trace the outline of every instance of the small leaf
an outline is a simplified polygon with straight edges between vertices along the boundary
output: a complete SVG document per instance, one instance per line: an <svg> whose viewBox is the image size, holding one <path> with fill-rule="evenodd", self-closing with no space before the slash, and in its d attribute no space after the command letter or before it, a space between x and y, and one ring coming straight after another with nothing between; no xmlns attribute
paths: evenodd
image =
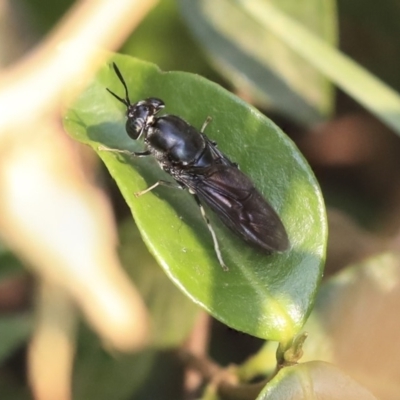
<svg viewBox="0 0 400 400"><path fill-rule="evenodd" d="M207 135L218 142L219 147L249 175L279 214L288 232L292 248L281 254L265 255L251 248L225 228L216 216L208 211L219 239L223 255L231 271L224 272L217 260L210 235L195 202L188 192L161 187L139 198L133 193L146 188L158 180L167 178L152 157L135 159L104 151L99 152L130 207L145 243L169 276L186 294L215 317L233 328L261 337L285 342L290 340L301 328L311 309L324 262L327 230L324 203L315 177L294 144L269 120L256 110L217 85L195 75L177 72L162 73L154 65L118 55L113 57L126 79L132 101L152 96L162 98L166 104L166 112L180 116L196 127L200 127L208 115L214 119L207 129ZM120 149L139 150L144 146L130 139L125 132L125 107L107 92L107 87L123 96L123 89L113 70L107 66L101 70L96 78L68 112L65 118L65 126L72 136L97 150L99 145Z"/></svg>
<svg viewBox="0 0 400 400"><path fill-rule="evenodd" d="M370 390L378 397L383 399L397 398L400 390L400 383L397 372L400 368L400 350L397 343L400 332L400 322L397 316L400 303L400 256L396 253L386 252L367 259L338 273L323 284L317 298L316 306L305 328L309 332L309 337L304 346L304 360L318 359L334 363Z"/></svg>
<svg viewBox="0 0 400 400"><path fill-rule="evenodd" d="M306 400L313 399L336 400L348 399L355 400L378 400L370 392L336 367L330 364L319 361L314 361L290 367L283 368L272 381L271 380L257 398L257 400L278 400L287 399Z"/></svg>

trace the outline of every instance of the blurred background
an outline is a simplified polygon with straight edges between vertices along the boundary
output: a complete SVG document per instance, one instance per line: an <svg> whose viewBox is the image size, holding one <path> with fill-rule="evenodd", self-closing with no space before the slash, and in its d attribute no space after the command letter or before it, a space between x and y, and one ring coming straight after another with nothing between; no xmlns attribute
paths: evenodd
<svg viewBox="0 0 400 400"><path fill-rule="evenodd" d="M46 106L33 116L24 108L41 102L40 89L35 91L26 83L14 104L6 95L21 78L39 70L59 54L58 39L83 41L85 22L101 6L94 1L3 0L0 5L0 99L3 91L5 104L12 104L18 116L12 123L1 125L0 148L1 175L0 180L0 330L0 399L180 399L199 398L204 380L214 365L240 364L264 345L262 341L232 330L203 313L172 284L147 251L133 222L129 210L114 183L92 153L65 142L61 127L62 109L70 83L64 82L50 108ZM387 251L398 251L400 239L400 123L397 133L303 59L262 26L255 23L235 2L225 1L160 0L131 2L129 12L119 16L110 9L95 34L100 40L88 44L103 47L155 63L164 71L175 70L196 73L218 83L257 107L278 125L294 141L310 164L320 184L328 208L329 236L325 280L347 267ZM4 195L11 192L10 177L16 176L14 165L22 165L25 171L35 164L20 164L19 157L24 160L43 142L52 143L53 129L61 135L56 145L39 156L69 154L65 165L53 167L57 160L45 161L44 170L56 173L52 179L71 183L75 194L86 180L92 187L90 194L82 194L82 201L89 209L94 202L101 204L100 222L116 220L108 231L102 224L94 230L106 230L104 241L113 244L118 240L119 256L127 274L137 287L134 293L126 289L127 300L121 297L116 303L130 302L140 317L133 323L146 326L145 306L150 313L151 325L130 342L108 331L107 290L100 286L90 296L99 300L91 305L74 293L75 279L71 278L71 292L64 298L57 289L71 272L54 273L49 270L59 263L52 250L31 257L28 239L12 211L16 197ZM395 0L280 1L279 8L304 25L318 37L347 55L395 91L400 91L400 4ZM68 68L75 66L73 82L83 84L89 73L83 65L85 60L78 52L69 58ZM40 366L40 360L51 360L57 345L64 349L60 361L66 368L58 374L60 381L45 378L58 369L55 365ZM196 373L187 367L186 351L196 354L206 365ZM40 329L48 328L48 315L55 314L64 320L59 328L52 318L49 336L41 337ZM392 376L393 391L375 386L374 394L390 400L397 387ZM26 201L20 207L29 208L31 197L30 186L26 182L20 187ZM398 303L392 302L384 308L396 319ZM130 267L132 258L142 260L140 269ZM395 324L388 329L395 338L399 327ZM151 337L150 344L144 348L141 342L145 336ZM122 332L132 326L123 321L118 329ZM54 76L62 81L65 71L59 69ZM32 216L15 211L26 222ZM396 369L399 361L393 356L391 368ZM40 180L30 182L40 190ZM9 111L0 107L0 114L9 115ZM49 72L49 86L56 87ZM378 336L377 342L392 339ZM99 315L92 308L106 310ZM104 281L109 279L109 272L105 270ZM41 258L51 259L48 266ZM125 289L124 277L118 277ZM125 354L127 348L137 351Z"/></svg>

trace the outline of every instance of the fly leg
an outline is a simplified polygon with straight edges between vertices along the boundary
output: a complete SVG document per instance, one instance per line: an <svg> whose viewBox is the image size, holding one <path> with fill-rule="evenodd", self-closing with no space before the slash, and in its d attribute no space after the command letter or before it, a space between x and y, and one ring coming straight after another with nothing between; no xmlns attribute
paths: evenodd
<svg viewBox="0 0 400 400"><path fill-rule="evenodd" d="M204 132L206 128L212 120L212 117L210 116L208 116L204 122L200 130L201 133L205 133Z"/></svg>
<svg viewBox="0 0 400 400"><path fill-rule="evenodd" d="M193 195L200 209L202 216L205 221L209 231L210 231L213 240L215 252L217 256L219 262L221 266L224 271L228 271L229 269L226 265L222 257L217 237L215 232L207 216L204 208L199 199L197 195L192 192L191 192Z"/></svg>
<svg viewBox="0 0 400 400"><path fill-rule="evenodd" d="M204 137L204 132L206 128L210 123L212 121L212 117L210 116L208 116L204 122L200 130ZM207 137L205 137L208 142L209 142L214 146L218 145L217 144L215 141L211 140Z"/></svg>
<svg viewBox="0 0 400 400"><path fill-rule="evenodd" d="M151 152L148 150L141 152L133 152L128 150L114 149L113 149L102 145L98 147L98 150L102 151L115 152L113 153L124 154L133 157L143 157L151 155ZM155 188L160 185L179 189L183 189L182 185L177 185L174 183L162 180L157 181L157 182L146 189L143 190L135 193L135 197L140 197L140 196L149 192Z"/></svg>
<svg viewBox="0 0 400 400"><path fill-rule="evenodd" d="M103 145L100 145L98 148L99 151L104 151L116 153L120 154L124 154L133 157L143 157L151 155L151 152L148 150L141 152L134 152L127 150L115 149L107 147Z"/></svg>
<svg viewBox="0 0 400 400"><path fill-rule="evenodd" d="M135 197L139 197L149 192L158 186L166 186L172 188L179 189L183 189L183 187L182 186L178 184L178 185L172 182L161 180L158 181L149 187L141 191L134 193Z"/></svg>
<svg viewBox="0 0 400 400"><path fill-rule="evenodd" d="M220 161L224 164L232 166L239 169L239 167L237 163L231 161L218 150L217 146L217 142L208 138L204 133L204 132L206 128L212 120L212 116L208 116L204 122L200 130L204 138L211 146L211 150Z"/></svg>

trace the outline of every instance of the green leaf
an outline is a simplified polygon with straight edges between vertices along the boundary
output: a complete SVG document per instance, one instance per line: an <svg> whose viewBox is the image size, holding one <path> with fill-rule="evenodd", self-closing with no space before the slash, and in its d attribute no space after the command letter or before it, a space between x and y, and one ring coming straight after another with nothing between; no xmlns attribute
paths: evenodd
<svg viewBox="0 0 400 400"><path fill-rule="evenodd" d="M23 383L22 378L21 381L14 379L10 379L9 375L3 372L0 376L0 391L2 400L32 400L32 395L30 390L27 385Z"/></svg>
<svg viewBox="0 0 400 400"><path fill-rule="evenodd" d="M400 27L398 22L400 18L400 9L396 0L386 0L378 2L371 0L367 1L363 0L338 0L338 7L339 17L342 22L341 29L341 40L343 49L345 53L351 56L368 70L378 76L390 86L397 90L400 90L400 75L398 72L400 69L400 43L398 39L400 36ZM369 46L364 46L366 42Z"/></svg>
<svg viewBox="0 0 400 400"><path fill-rule="evenodd" d="M305 400L314 399L337 400L347 399L358 400L378 400L370 392L336 367L327 363L319 361L314 361L294 366L283 368L279 372L267 385L257 398L257 400L277 400L288 399Z"/></svg>
<svg viewBox="0 0 400 400"><path fill-rule="evenodd" d="M25 272L24 267L20 260L13 254L5 249L6 248L1 248L1 242L0 245L0 280L4 279L17 274L21 274Z"/></svg>
<svg viewBox="0 0 400 400"><path fill-rule="evenodd" d="M323 283L319 291L314 309L304 328L308 335L303 347L303 356L301 361L322 360L336 365L379 398L397 398L400 388L400 384L397 373L400 367L400 352L397 343L400 331L400 320L392 316L397 315L400 302L400 255L394 252L386 252L369 258L343 270ZM276 343L267 342L258 353L239 368L240 378L248 380L261 375L268 375L272 373L276 362Z"/></svg>
<svg viewBox="0 0 400 400"><path fill-rule="evenodd" d="M26 342L31 333L33 325L33 317L31 313L21 313L23 314L7 315L0 316L0 364L14 351L25 342Z"/></svg>
<svg viewBox="0 0 400 400"><path fill-rule="evenodd" d="M148 375L153 367L156 359L156 352L152 350L146 350L138 353L130 354L110 354L106 352L98 338L91 332L84 327L82 327L79 337L79 345L74 368L73 391L75 400L84 400L88 399L105 400L111 399L116 400L122 400L131 399L134 393L138 391L147 379Z"/></svg>
<svg viewBox="0 0 400 400"><path fill-rule="evenodd" d="M400 383L396 371L400 370L400 351L397 344L400 331L400 322L397 317L400 301L400 255L396 252L385 252L369 258L345 269L325 282L322 286L317 298L316 306L305 327L310 335L304 346L304 360L318 359L334 363L370 390L379 398L397 398L400 388Z"/></svg>
<svg viewBox="0 0 400 400"><path fill-rule="evenodd" d="M225 273L218 263L210 235L195 202L187 192L161 187L139 198L133 194L166 177L152 157L135 159L104 151L99 152L130 207L146 245L169 276L186 294L215 317L233 328L261 337L285 342L290 340L301 328L311 309L324 262L327 228L323 200L315 177L294 144L269 120L259 112L219 86L195 75L177 72L163 73L153 65L116 54L112 60L116 62L126 79L132 101L154 96L164 99L168 113L179 115L198 128L208 115L214 120L206 130L209 137L218 141L219 147L249 175L280 215L288 232L291 248L283 254L266 255L251 248L225 228L216 216L209 213L220 242L223 255L230 271ZM97 77L66 114L65 126L72 136L97 150L100 144L113 148L138 150L144 146L130 139L125 132L125 111L123 105L105 91L106 86L123 96L123 89L112 69L107 66L100 71Z"/></svg>
<svg viewBox="0 0 400 400"><path fill-rule="evenodd" d="M142 296L147 306L151 318L152 336L149 345L153 348L177 347L186 339L193 325L198 314L199 308L180 291L177 288L158 266L153 257L151 257L141 238L137 228L131 219L122 224L119 229L120 237L120 252L121 260L125 268L135 283L135 285Z"/></svg>
<svg viewBox="0 0 400 400"><path fill-rule="evenodd" d="M254 22L261 24L284 42L302 57L313 65L340 88L362 104L367 109L400 135L400 97L398 93L356 63L309 31L309 29L303 26L283 13L271 3L260 0L234 0L242 6L244 11L252 17Z"/></svg>
<svg viewBox="0 0 400 400"><path fill-rule="evenodd" d="M334 105L333 87L328 79L311 63L303 58L265 25L257 23L246 11L242 4L229 0L221 0L217 2L213 0L179 0L180 7L187 24L211 56L217 67L222 70L223 76L230 78L241 90L247 86L262 100L266 101L290 116L306 123L314 122L331 113ZM300 2L291 0L261 0L262 4L268 2L306 26L322 40L332 45L336 45L337 37L335 0L304 0Z"/></svg>
<svg viewBox="0 0 400 400"><path fill-rule="evenodd" d="M164 0L159 2L147 15L123 45L123 53L134 55L136 57L156 64L165 70L172 70L178 68L185 71L199 73L204 76L213 76L217 74L208 63L204 55L196 41L192 38L180 15L176 0ZM183 57L180 55L190 53L190 57ZM166 43L174 44L166 47Z"/></svg>

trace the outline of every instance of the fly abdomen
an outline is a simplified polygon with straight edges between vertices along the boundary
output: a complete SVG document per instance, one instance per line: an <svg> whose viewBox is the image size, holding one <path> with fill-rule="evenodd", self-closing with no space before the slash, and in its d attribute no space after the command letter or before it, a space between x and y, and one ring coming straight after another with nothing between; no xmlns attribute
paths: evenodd
<svg viewBox="0 0 400 400"><path fill-rule="evenodd" d="M205 202L219 217L225 225L247 242L260 249L269 252L278 252L285 251L289 246L289 240L285 229L279 217L272 207L255 187L250 179L243 173L235 167L221 164L212 166L205 177L196 184L196 192L201 200Z"/></svg>

